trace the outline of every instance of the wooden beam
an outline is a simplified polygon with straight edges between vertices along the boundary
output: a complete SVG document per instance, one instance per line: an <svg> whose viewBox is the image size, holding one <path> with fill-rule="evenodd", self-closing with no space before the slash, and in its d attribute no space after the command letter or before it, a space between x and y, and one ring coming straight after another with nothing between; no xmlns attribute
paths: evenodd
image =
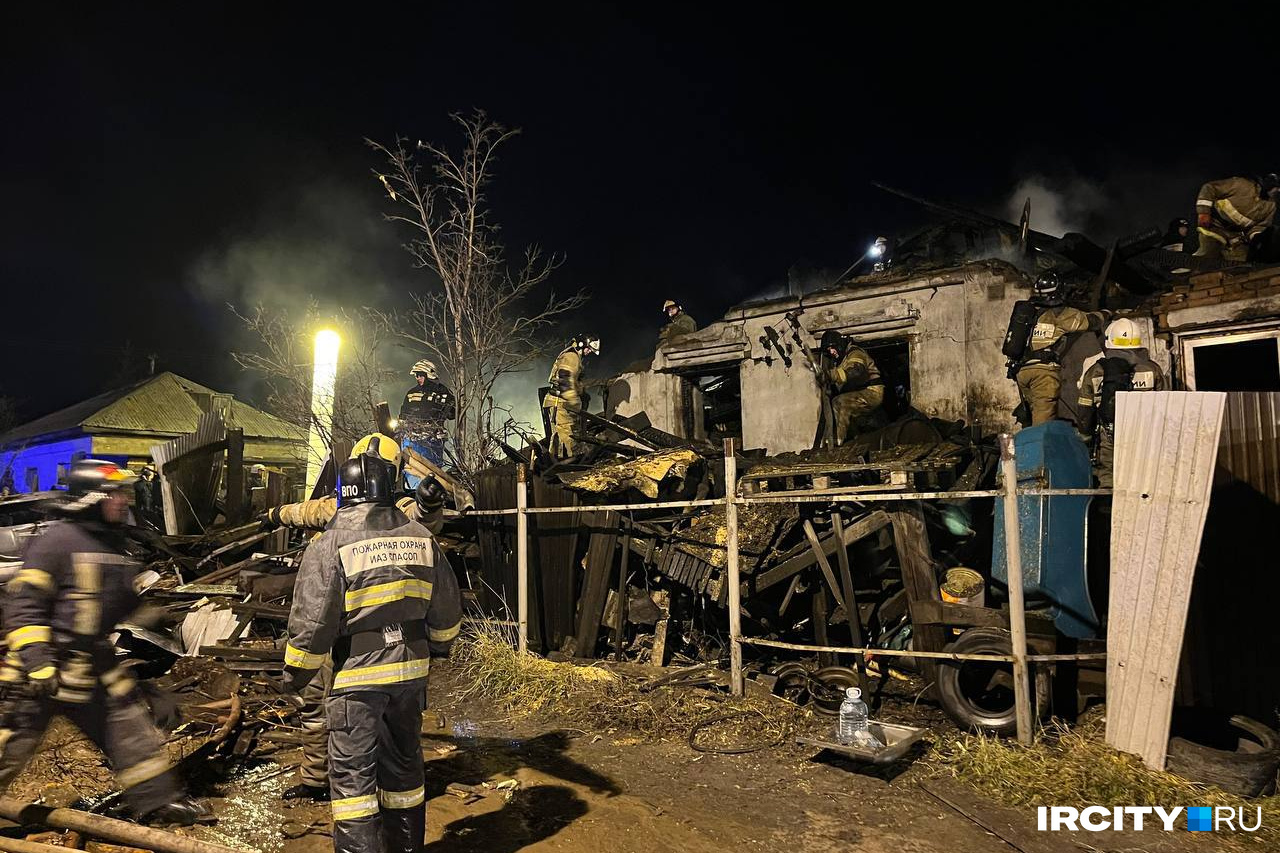
<svg viewBox="0 0 1280 853"><path fill-rule="evenodd" d="M792 551L779 563L748 582L751 594L756 594L799 573L816 562L813 549L802 544ZM890 524L890 516L883 511L877 510L845 528L845 547L862 539ZM823 553L833 553L836 548L834 535L823 540Z"/></svg>
<svg viewBox="0 0 1280 853"><path fill-rule="evenodd" d="M609 586L614 551L618 536L619 517L616 512L609 511L595 516L600 530L592 534L588 547L586 562L586 575L579 604L579 617L575 652L576 656L588 658L595 656L595 648L599 633L600 623Z"/></svg>
<svg viewBox="0 0 1280 853"><path fill-rule="evenodd" d="M854 646L862 646L864 641L862 622L852 577L847 545L840 544L836 548L837 560L840 572L840 578L844 593L847 620ZM837 543L844 543L843 519L838 509L831 513L831 521L834 538ZM867 684L865 662L864 656L856 656L856 664L861 684L865 688Z"/></svg>
<svg viewBox="0 0 1280 853"><path fill-rule="evenodd" d="M242 428L228 428L226 442L227 447L226 468L226 489L225 512L227 524L233 526L240 523L245 518L248 499L245 486L244 451L244 434Z"/></svg>
<svg viewBox="0 0 1280 853"><path fill-rule="evenodd" d="M823 544L819 540L811 521L807 519L803 523L803 529L817 562L838 606L844 608L845 602L840 585L827 558ZM834 535L828 540L834 544L835 539Z"/></svg>
<svg viewBox="0 0 1280 853"><path fill-rule="evenodd" d="M940 652L947 642L946 630L940 625L916 622L919 601L941 601L928 535L920 505L914 502L900 504L890 512L896 547L904 585L908 596L908 606L913 622L913 647L919 651ZM926 659L921 664L922 674L930 684L936 683L937 665Z"/></svg>

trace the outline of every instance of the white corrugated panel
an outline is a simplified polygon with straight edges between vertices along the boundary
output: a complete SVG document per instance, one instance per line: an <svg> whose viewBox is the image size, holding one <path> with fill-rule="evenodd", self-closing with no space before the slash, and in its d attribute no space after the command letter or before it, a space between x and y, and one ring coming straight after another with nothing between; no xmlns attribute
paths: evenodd
<svg viewBox="0 0 1280 853"><path fill-rule="evenodd" d="M1226 395L1218 392L1125 392L1117 395L1111 545L1111 578L1108 625L1107 742L1118 749L1139 755L1150 768L1164 769L1174 692L1189 599L1215 465Z"/></svg>

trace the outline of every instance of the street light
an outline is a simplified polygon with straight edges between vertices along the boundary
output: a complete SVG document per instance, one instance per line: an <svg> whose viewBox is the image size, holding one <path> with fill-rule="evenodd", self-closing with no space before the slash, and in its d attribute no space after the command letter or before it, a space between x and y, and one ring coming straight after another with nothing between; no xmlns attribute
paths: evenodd
<svg viewBox="0 0 1280 853"><path fill-rule="evenodd" d="M313 378L311 398L311 420L306 485L308 498L313 492L329 450L325 442L326 433L332 437L334 401L340 336L334 330L324 329L315 335Z"/></svg>

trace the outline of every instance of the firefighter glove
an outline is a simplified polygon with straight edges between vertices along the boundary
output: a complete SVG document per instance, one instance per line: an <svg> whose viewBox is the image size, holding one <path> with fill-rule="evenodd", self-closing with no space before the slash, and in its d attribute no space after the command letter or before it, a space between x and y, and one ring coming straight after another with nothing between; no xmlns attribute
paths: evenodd
<svg viewBox="0 0 1280 853"><path fill-rule="evenodd" d="M442 506L447 491L439 482L434 475L426 475L420 481L415 492L415 499L420 512L429 513L437 510Z"/></svg>
<svg viewBox="0 0 1280 853"><path fill-rule="evenodd" d="M49 664L31 671L28 676L28 680L35 695L40 698L50 698L57 692L59 684L58 679L57 667Z"/></svg>

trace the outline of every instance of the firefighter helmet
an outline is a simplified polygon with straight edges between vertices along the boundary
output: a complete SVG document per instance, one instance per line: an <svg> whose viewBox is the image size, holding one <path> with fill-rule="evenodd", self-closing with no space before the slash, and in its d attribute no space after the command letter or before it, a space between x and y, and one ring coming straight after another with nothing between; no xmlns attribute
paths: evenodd
<svg viewBox="0 0 1280 853"><path fill-rule="evenodd" d="M1120 318L1111 322L1107 327L1105 332L1106 342L1106 347L1110 349L1137 349L1142 348L1143 344L1140 331L1136 323L1127 318Z"/></svg>
<svg viewBox="0 0 1280 853"><path fill-rule="evenodd" d="M436 366L432 361L424 359L416 362L410 370L410 375L415 376L424 375L429 379L434 380L438 378L438 374Z"/></svg>
<svg viewBox="0 0 1280 853"><path fill-rule="evenodd" d="M1033 287L1033 291L1035 295L1045 297L1052 297L1060 295L1062 288L1062 283L1060 278L1055 271L1050 270L1043 273L1035 280Z"/></svg>
<svg viewBox="0 0 1280 853"><path fill-rule="evenodd" d="M1273 172L1260 176L1259 181L1262 196L1267 196L1280 190L1280 175Z"/></svg>
<svg viewBox="0 0 1280 853"><path fill-rule="evenodd" d="M63 479L68 498L56 508L65 513L78 514L106 500L111 493L132 485L138 478L128 469L109 461L92 459L81 459L72 462Z"/></svg>
<svg viewBox="0 0 1280 853"><path fill-rule="evenodd" d="M104 494L133 484L137 477L131 471L110 461L90 459L82 459L72 462L65 476L65 485L69 494L76 497L83 497L95 492Z"/></svg>
<svg viewBox="0 0 1280 853"><path fill-rule="evenodd" d="M573 349L596 355L600 355L600 338L589 335L578 335L573 338L569 346Z"/></svg>
<svg viewBox="0 0 1280 853"><path fill-rule="evenodd" d="M381 444L392 442L389 438L372 436L366 452L354 456L342 463L338 470L337 483L337 505L341 508L367 503L373 503L390 506L394 500L394 488L398 472L397 468L384 457L380 451Z"/></svg>
<svg viewBox="0 0 1280 853"><path fill-rule="evenodd" d="M838 331L833 329L829 329L823 332L820 343L820 347L824 352L829 349L834 349L839 353L843 354L845 350L845 336Z"/></svg>
<svg viewBox="0 0 1280 853"><path fill-rule="evenodd" d="M371 452L375 453L388 463L398 468L401 460L399 448L394 439L380 433L374 433L365 436L355 443L350 454L349 458L354 458L360 455Z"/></svg>
<svg viewBox="0 0 1280 853"><path fill-rule="evenodd" d="M662 309L663 313L669 312L668 311L673 308L680 309L683 307L679 303L668 298L663 304Z"/></svg>

